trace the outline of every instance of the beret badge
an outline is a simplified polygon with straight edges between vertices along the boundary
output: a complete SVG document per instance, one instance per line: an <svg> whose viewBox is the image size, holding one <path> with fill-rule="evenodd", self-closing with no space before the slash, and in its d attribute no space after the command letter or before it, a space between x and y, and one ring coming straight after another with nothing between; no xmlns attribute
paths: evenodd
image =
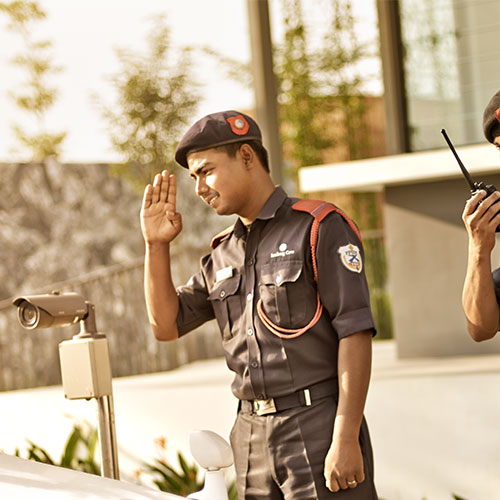
<svg viewBox="0 0 500 500"><path fill-rule="evenodd" d="M232 132L238 135L245 135L248 131L250 127L249 123L246 120L241 114L236 116L228 117L227 120L231 128Z"/></svg>

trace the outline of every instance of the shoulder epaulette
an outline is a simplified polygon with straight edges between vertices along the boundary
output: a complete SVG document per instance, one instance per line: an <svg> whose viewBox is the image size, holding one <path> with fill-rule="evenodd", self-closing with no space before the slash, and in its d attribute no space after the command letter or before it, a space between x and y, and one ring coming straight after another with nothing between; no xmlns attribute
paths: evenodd
<svg viewBox="0 0 500 500"><path fill-rule="evenodd" d="M358 238L362 242L360 231L354 222L340 209L332 203L319 200L302 199L292 204L292 209L305 212L310 213L319 224L329 213L334 212L338 213L347 222Z"/></svg>
<svg viewBox="0 0 500 500"><path fill-rule="evenodd" d="M210 248L214 249L220 244L222 240L232 232L234 227L234 224L233 224L222 231L215 236L213 238L210 244Z"/></svg>

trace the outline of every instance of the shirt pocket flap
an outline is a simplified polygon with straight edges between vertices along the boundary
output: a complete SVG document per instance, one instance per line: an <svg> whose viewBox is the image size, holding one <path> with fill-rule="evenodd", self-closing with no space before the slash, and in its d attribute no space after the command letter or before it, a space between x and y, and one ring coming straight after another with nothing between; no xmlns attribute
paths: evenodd
<svg viewBox="0 0 500 500"><path fill-rule="evenodd" d="M216 283L214 288L208 297L208 300L214 301L217 300L221 301L226 299L227 297L235 294L238 290L240 284L241 276L239 273L234 276L223 280L219 283Z"/></svg>
<svg viewBox="0 0 500 500"><path fill-rule="evenodd" d="M291 260L289 261L279 261L264 265L262 269L261 279L263 284L268 285L275 285L280 286L285 283L296 282L302 272L303 264L301 260Z"/></svg>

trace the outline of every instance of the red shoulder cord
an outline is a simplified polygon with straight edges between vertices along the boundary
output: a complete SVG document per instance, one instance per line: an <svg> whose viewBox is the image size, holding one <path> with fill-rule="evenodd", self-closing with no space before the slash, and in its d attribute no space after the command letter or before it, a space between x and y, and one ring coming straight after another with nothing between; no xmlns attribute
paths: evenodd
<svg viewBox="0 0 500 500"><path fill-rule="evenodd" d="M315 200L303 199L293 204L292 208L299 211L303 211L311 214L314 218L311 228L310 235L310 244L314 277L314 280L317 285L318 277L318 273L316 257L316 249L320 222L332 211L339 213L349 224L361 241L361 236L357 227L343 212L332 204L325 202ZM319 291L317 291L317 306L315 314L309 323L305 326L299 329L289 329L283 328L273 323L266 315L263 309L262 302L260 298L257 305L257 313L261 321L271 333L281 338L292 339L300 336L315 325L321 317L323 307L320 300Z"/></svg>

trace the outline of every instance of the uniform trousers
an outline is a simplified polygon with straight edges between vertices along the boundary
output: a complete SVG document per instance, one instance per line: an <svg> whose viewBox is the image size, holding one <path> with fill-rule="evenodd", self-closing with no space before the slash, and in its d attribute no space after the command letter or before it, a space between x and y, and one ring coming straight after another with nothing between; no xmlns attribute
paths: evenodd
<svg viewBox="0 0 500 500"><path fill-rule="evenodd" d="M326 397L315 402L310 406L304 406L262 416L240 410L231 433L231 441L237 478L238 500L377 500L373 477L373 457L368 428L363 417L360 433L360 442L364 463L365 481L353 488L333 493L326 488L324 474L324 460L331 444L333 427L337 406L335 397Z"/></svg>

